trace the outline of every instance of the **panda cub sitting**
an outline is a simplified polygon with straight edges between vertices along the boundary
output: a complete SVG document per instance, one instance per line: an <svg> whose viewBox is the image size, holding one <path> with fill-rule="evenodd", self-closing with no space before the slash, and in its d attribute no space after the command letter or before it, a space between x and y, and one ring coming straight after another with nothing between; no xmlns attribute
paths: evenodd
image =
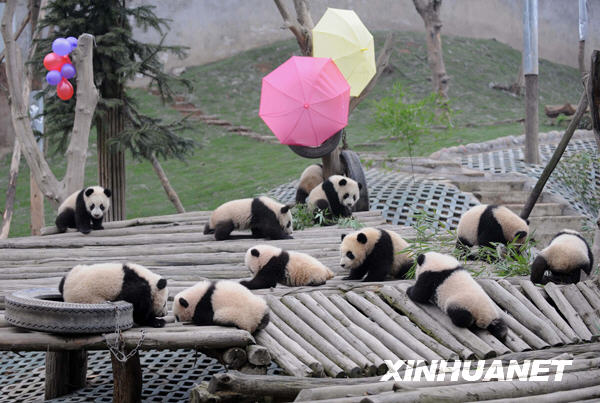
<svg viewBox="0 0 600 403"><path fill-rule="evenodd" d="M324 180L323 175L323 169L321 164L314 164L309 166L302 172L297 190L295 199L297 204L304 204L310 192Z"/></svg>
<svg viewBox="0 0 600 403"><path fill-rule="evenodd" d="M326 281L334 277L333 272L315 258L307 254L293 251L286 251L270 245L257 245L247 250L245 258L245 264L255 277L251 280L247 281L241 281L241 284L250 289L257 289L275 287L277 283L292 287L303 286L318 286L326 283Z"/></svg>
<svg viewBox="0 0 600 403"><path fill-rule="evenodd" d="M90 233L91 229L98 230L103 229L102 223L104 215L110 206L111 191L98 186L92 186L76 192L67 197L59 207L55 223L60 233L64 233L69 228L76 228L80 232L86 234Z"/></svg>
<svg viewBox="0 0 600 403"><path fill-rule="evenodd" d="M95 304L111 301L122 300L133 304L133 320L139 325L145 325L162 328L165 324L165 320L157 318L167 316L167 303L168 295L167 280L140 265L132 263L101 263L90 265L78 265L72 268L62 279L59 286L59 290L65 302Z"/></svg>
<svg viewBox="0 0 600 403"><path fill-rule="evenodd" d="M279 203L268 197L262 196L260 197L235 200L224 203L212 212L209 221L205 226L204 230L204 234L208 234L215 233L215 240L223 240L231 238L230 234L234 229L239 230L251 229L252 237L258 238L263 237L276 240L281 239L292 239L291 235L293 231L292 224L292 216L289 206Z"/></svg>
<svg viewBox="0 0 600 403"><path fill-rule="evenodd" d="M576 283L580 281L582 271L590 275L593 265L593 255L589 246L585 239L576 231L564 229L554 236L554 237L549 245L538 254L531 267L531 281L535 283L545 284L549 282L562 283ZM546 271L550 272L547 277Z"/></svg>
<svg viewBox="0 0 600 403"><path fill-rule="evenodd" d="M233 326L247 331L251 333L266 327L269 321L269 309L264 299L254 294L244 286L236 282L225 280L219 281L202 281L191 287L180 292L174 297L173 312L177 321L190 322L202 326L212 325Z"/></svg>
<svg viewBox="0 0 600 403"><path fill-rule="evenodd" d="M352 213L351 208L358 202L360 195L360 189L362 189L362 185L352 179L339 175L333 175L318 185L309 193L307 201L308 206L311 211L328 209L330 216L337 217L350 217Z"/></svg>
<svg viewBox="0 0 600 403"><path fill-rule="evenodd" d="M448 315L454 324L459 327L471 327L475 325L480 328L486 329L497 338L502 341L507 337L507 327L494 304L482 288L460 264L454 257L434 252L428 252L417 256L416 283L407 289L407 294L410 299L419 303L433 302Z"/></svg>
<svg viewBox="0 0 600 403"><path fill-rule="evenodd" d="M344 280L358 280L367 274L363 281L382 281L389 275L395 278L403 278L414 262L409 253L403 252L409 245L404 239L395 232L376 228L364 228L359 231L346 235L341 236L342 242L340 246L341 258L340 264L342 268L350 269L350 273Z"/></svg>

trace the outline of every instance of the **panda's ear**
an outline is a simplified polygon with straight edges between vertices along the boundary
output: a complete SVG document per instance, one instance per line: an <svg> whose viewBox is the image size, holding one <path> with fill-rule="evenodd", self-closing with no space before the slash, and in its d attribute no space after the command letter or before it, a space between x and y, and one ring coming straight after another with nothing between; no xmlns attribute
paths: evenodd
<svg viewBox="0 0 600 403"><path fill-rule="evenodd" d="M258 249L254 248L252 249L251 250L251 255L257 257L261 256L260 255L260 251L259 253Z"/></svg>
<svg viewBox="0 0 600 403"><path fill-rule="evenodd" d="M424 263L425 259L425 255L423 254L419 254L417 258L417 261L418 265L422 265Z"/></svg>
<svg viewBox="0 0 600 403"><path fill-rule="evenodd" d="M530 225L530 223L529 219L525 219L525 222L528 224L526 225Z"/></svg>
<svg viewBox="0 0 600 403"><path fill-rule="evenodd" d="M161 278L157 283L157 289L161 290L165 288L167 285L167 280L163 278Z"/></svg>
<svg viewBox="0 0 600 403"><path fill-rule="evenodd" d="M341 234L341 240L343 241L347 234Z"/></svg>
<svg viewBox="0 0 600 403"><path fill-rule="evenodd" d="M110 189L104 189L104 193L106 196L107 197L111 197L112 193Z"/></svg>
<svg viewBox="0 0 600 403"><path fill-rule="evenodd" d="M366 244L367 240L367 236L363 233L359 233L357 237L357 241L363 244Z"/></svg>
<svg viewBox="0 0 600 403"><path fill-rule="evenodd" d="M358 182L358 186L359 190L361 190L363 186L362 187L362 183Z"/></svg>
<svg viewBox="0 0 600 403"><path fill-rule="evenodd" d="M92 194L93 194L94 190L93 188L89 188L85 190L85 196L88 197Z"/></svg>
<svg viewBox="0 0 600 403"><path fill-rule="evenodd" d="M179 303L182 307L187 308L189 305L188 301L186 300L182 297L179 298Z"/></svg>
<svg viewBox="0 0 600 403"><path fill-rule="evenodd" d="M337 183L341 186L345 186L347 184L347 180L346 179L342 179Z"/></svg>
<svg viewBox="0 0 600 403"><path fill-rule="evenodd" d="M282 207L281 210L280 210L282 214L286 214L289 211L290 207L286 205L287 206Z"/></svg>

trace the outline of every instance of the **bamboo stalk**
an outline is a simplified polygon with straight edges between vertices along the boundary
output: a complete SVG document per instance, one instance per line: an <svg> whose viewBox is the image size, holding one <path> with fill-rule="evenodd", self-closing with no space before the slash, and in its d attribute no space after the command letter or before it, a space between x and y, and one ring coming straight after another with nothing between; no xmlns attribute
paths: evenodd
<svg viewBox="0 0 600 403"><path fill-rule="evenodd" d="M323 377L324 375L323 365L308 353L297 343L283 333L279 328L274 325L269 325L265 330L280 346L297 358L311 369L313 376L318 377Z"/></svg>
<svg viewBox="0 0 600 403"><path fill-rule="evenodd" d="M587 301L575 284L569 284L561 288L563 294L571 305L578 313L590 331L593 336L592 340L597 340L600 335L600 319L597 314Z"/></svg>
<svg viewBox="0 0 600 403"><path fill-rule="evenodd" d="M313 374L312 370L282 346L270 335L266 332L260 331L255 334L255 338L258 343L268 349L272 357L289 375L303 377L312 376Z"/></svg>
<svg viewBox="0 0 600 403"><path fill-rule="evenodd" d="M545 290L570 325L582 340L589 341L592 339L592 335L585 324L582 320L579 315L569 303L560 290L554 283L549 283L544 286Z"/></svg>

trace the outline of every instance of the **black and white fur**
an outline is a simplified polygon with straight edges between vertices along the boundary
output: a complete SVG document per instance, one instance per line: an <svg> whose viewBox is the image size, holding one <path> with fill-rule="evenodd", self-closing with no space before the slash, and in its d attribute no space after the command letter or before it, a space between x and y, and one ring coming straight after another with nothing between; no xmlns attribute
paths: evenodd
<svg viewBox="0 0 600 403"><path fill-rule="evenodd" d="M350 269L350 274L344 280L358 280L367 274L363 281L383 281L388 275L397 278L403 278L414 262L409 253L401 252L409 246L407 242L395 232L374 228L364 228L348 235L342 234L340 249L341 256L340 267Z"/></svg>
<svg viewBox="0 0 600 403"><path fill-rule="evenodd" d="M362 186L363 185L347 177L339 175L333 175L318 185L309 193L307 203L310 210L323 210L328 209L331 216L338 217L350 217L352 208L359 199Z"/></svg>
<svg viewBox="0 0 600 403"><path fill-rule="evenodd" d="M457 240L456 247L463 255L468 254L470 248L477 245L487 247L493 246L492 243L500 243L505 245L510 242L516 239L516 243L523 243L529 232L529 222L523 219L506 207L497 205L483 205L474 206L462 215L457 228ZM474 258L474 255L469 255L468 258Z"/></svg>
<svg viewBox="0 0 600 403"><path fill-rule="evenodd" d="M55 223L60 233L64 232L69 228L76 228L80 232L86 234L90 233L91 229L98 230L103 229L102 223L104 215L110 206L111 191L98 186L91 186L76 192L67 197L59 207Z"/></svg>
<svg viewBox="0 0 600 403"><path fill-rule="evenodd" d="M168 295L167 280L140 265L132 263L101 263L90 265L78 265L72 268L60 282L59 289L65 302L96 304L111 301L122 300L133 304L133 319L139 325L144 325L156 327L161 327L165 325L165 320L157 318L167 316L167 303Z"/></svg>
<svg viewBox="0 0 600 403"><path fill-rule="evenodd" d="M234 281L223 280L219 281L202 281L191 287L182 291L175 296L173 306L173 312L177 321L193 323L200 326L209 325L234 326L252 333L267 326L269 319L269 309L264 299L254 294L244 286Z"/></svg>
<svg viewBox="0 0 600 403"><path fill-rule="evenodd" d="M324 181L322 165L320 164L314 164L309 166L302 172L297 190L295 199L297 204L304 204L310 192L317 186Z"/></svg>
<svg viewBox="0 0 600 403"><path fill-rule="evenodd" d="M326 283L326 281L334 277L333 272L315 258L307 254L293 251L286 251L271 245L266 245L255 245L247 250L245 258L245 264L254 276L252 280L244 281L240 283L250 289L257 289L274 287L279 283L290 287L307 286L318 286Z"/></svg>
<svg viewBox="0 0 600 403"><path fill-rule="evenodd" d="M424 303L433 302L443 311L448 314L454 325L461 327L471 327L475 325L479 328L486 329L497 338L502 341L507 337L507 327L495 305L482 288L460 264L454 257L434 252L428 252L417 256L416 283L407 289L407 294L413 302Z"/></svg>
<svg viewBox="0 0 600 403"><path fill-rule="evenodd" d="M276 240L279 239L292 239L292 218L290 207L265 196L260 197L235 200L227 202L223 204L213 211L209 220L204 229L204 234L215 233L215 240L223 240L232 238L230 234L234 230L243 230L250 229L254 238L258 238L262 237Z"/></svg>
<svg viewBox="0 0 600 403"><path fill-rule="evenodd" d="M563 229L552 240L549 245L538 254L531 267L531 281L535 283L545 284L549 282L562 283L576 283L580 281L582 271L589 276L593 266L594 259L589 245L582 235L576 231ZM548 275L545 274L549 271Z"/></svg>

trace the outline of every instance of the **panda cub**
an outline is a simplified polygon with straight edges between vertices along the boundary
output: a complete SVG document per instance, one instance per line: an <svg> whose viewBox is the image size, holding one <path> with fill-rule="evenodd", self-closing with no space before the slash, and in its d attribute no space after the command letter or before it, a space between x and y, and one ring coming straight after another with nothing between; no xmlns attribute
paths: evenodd
<svg viewBox="0 0 600 403"><path fill-rule="evenodd" d="M463 255L468 254L469 248L476 245L490 247L494 243L499 243L506 244L516 239L518 243L523 243L529 232L529 222L521 218L505 206L491 205L479 205L473 207L463 214L460 219L457 230L457 240L456 247ZM468 258L474 258L470 254Z"/></svg>
<svg viewBox="0 0 600 403"><path fill-rule="evenodd" d="M164 327L165 321L156 317L165 317L168 311L167 306L168 293L167 280L140 265L132 263L102 263L90 265L78 265L72 268L62 279L59 286L59 290L65 302L94 304L121 300L131 303L133 307L133 320L139 325L146 325L156 327Z"/></svg>
<svg viewBox="0 0 600 403"><path fill-rule="evenodd" d="M257 245L247 250L245 258L245 264L255 277L251 280L247 281L241 281L241 284L250 289L255 289L275 287L277 283L292 287L301 286L318 286L326 283L326 281L334 277L333 272L316 259L308 254L292 251L286 251L270 245Z"/></svg>
<svg viewBox="0 0 600 403"><path fill-rule="evenodd" d="M367 274L363 281L382 281L389 275L396 278L403 278L414 262L408 253L401 253L410 245L396 232L374 228L364 228L359 231L346 235L341 236L342 241L340 247L341 256L340 267L350 269L350 274L344 280L358 280Z"/></svg>
<svg viewBox="0 0 600 403"><path fill-rule="evenodd" d="M263 237L273 239L292 239L291 235L293 231L292 226L292 216L289 206L279 203L268 197L262 196L260 197L235 200L224 203L212 212L209 221L205 226L204 230L204 234L215 233L215 240L223 240L231 238L230 234L234 229L239 230L243 230L250 229L254 238Z"/></svg>
<svg viewBox="0 0 600 403"><path fill-rule="evenodd" d="M102 223L104 215L110 206L111 191L98 186L92 186L76 192L67 197L59 207L55 223L60 233L64 233L69 228L75 228L82 233L87 234L93 229L98 230L103 229Z"/></svg>
<svg viewBox="0 0 600 403"><path fill-rule="evenodd" d="M507 327L494 304L482 288L460 264L454 257L434 252L428 252L417 256L416 283L407 289L407 294L411 300L420 303L426 303L431 301L447 314L455 325L461 327L470 327L474 325L482 329L486 329L497 338L502 341L507 337Z"/></svg>
<svg viewBox="0 0 600 403"><path fill-rule="evenodd" d="M549 282L564 283L576 283L580 281L582 271L590 275L593 265L593 255L588 244L581 234L573 230L563 229L554 237L549 245L538 254L531 267L531 282L545 284ZM550 275L546 277L545 272L550 270Z"/></svg>
<svg viewBox="0 0 600 403"><path fill-rule="evenodd" d="M301 175L299 184L297 188L296 195L295 199L297 204L304 204L310 192L317 186L324 181L322 165L320 164L314 164L309 166L305 169Z"/></svg>
<svg viewBox="0 0 600 403"><path fill-rule="evenodd" d="M309 193L307 201L310 210L313 211L317 209L322 210L328 209L331 216L351 217L351 209L359 199L362 185L352 179L339 175L333 175L317 186Z"/></svg>
<svg viewBox="0 0 600 403"><path fill-rule="evenodd" d="M267 326L269 319L269 309L264 299L254 294L244 286L236 282L226 280L216 281L202 281L193 286L182 291L174 297L173 312L177 321L186 322L190 321L197 325L211 325L234 326L252 333Z"/></svg>

